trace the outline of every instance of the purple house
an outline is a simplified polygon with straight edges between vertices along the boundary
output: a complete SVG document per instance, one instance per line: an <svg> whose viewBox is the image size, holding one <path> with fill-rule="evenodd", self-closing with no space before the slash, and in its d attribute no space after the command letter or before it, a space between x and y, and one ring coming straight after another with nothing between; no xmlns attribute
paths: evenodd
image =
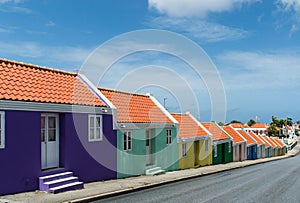
<svg viewBox="0 0 300 203"><path fill-rule="evenodd" d="M0 195L42 189L53 193L83 187L83 183L100 180L117 178L116 168L117 162L116 147L117 143L116 133L113 129L112 113L114 109L112 105L102 97L101 93L82 75L1 59L0 60L0 179Z"/></svg>

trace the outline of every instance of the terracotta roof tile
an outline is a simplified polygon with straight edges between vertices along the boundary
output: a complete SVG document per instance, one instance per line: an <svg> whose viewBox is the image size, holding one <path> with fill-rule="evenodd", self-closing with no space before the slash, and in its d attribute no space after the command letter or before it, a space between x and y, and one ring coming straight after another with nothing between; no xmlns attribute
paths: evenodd
<svg viewBox="0 0 300 203"><path fill-rule="evenodd" d="M238 132L238 134L239 132L241 136L242 135L247 141L247 145L251 145L256 143L255 142L245 131L241 130L237 130Z"/></svg>
<svg viewBox="0 0 300 203"><path fill-rule="evenodd" d="M229 137L217 126L218 125L212 122L201 122L202 125L211 133L213 137L213 141L223 140L228 139L230 139L230 137Z"/></svg>
<svg viewBox="0 0 300 203"><path fill-rule="evenodd" d="M232 126L234 128L247 128L250 126L240 123L232 123L228 125Z"/></svg>
<svg viewBox="0 0 300 203"><path fill-rule="evenodd" d="M266 147L272 147L268 140L263 136L259 136L264 142Z"/></svg>
<svg viewBox="0 0 300 203"><path fill-rule="evenodd" d="M106 106L93 92L91 92L88 88L75 74L58 70L38 66L11 61L4 59L0 59L0 99L9 100L52 103L63 104L72 104L96 106Z"/></svg>
<svg viewBox="0 0 300 203"><path fill-rule="evenodd" d="M253 139L255 139L255 140L258 144L259 145L260 145L264 144L264 142L261 138L261 137L255 134L255 133L251 131L249 132L248 132Z"/></svg>
<svg viewBox="0 0 300 203"><path fill-rule="evenodd" d="M268 125L267 124L259 123L255 123L255 124L250 127L253 128L268 128Z"/></svg>
<svg viewBox="0 0 300 203"><path fill-rule="evenodd" d="M117 118L118 122L131 123L172 123L169 117L167 117L161 109L151 100L150 96L146 95L125 92L102 88L98 88L105 97L109 100L116 106L117 110Z"/></svg>
<svg viewBox="0 0 300 203"><path fill-rule="evenodd" d="M277 146L271 138L267 136L263 137L266 139L273 148L276 148Z"/></svg>
<svg viewBox="0 0 300 203"><path fill-rule="evenodd" d="M234 143L245 142L244 138L233 128L230 126L223 126L223 128L233 139Z"/></svg>
<svg viewBox="0 0 300 203"><path fill-rule="evenodd" d="M190 116L192 115L186 114L171 114L179 123L179 137L182 138L188 138L199 137L208 136L207 132Z"/></svg>
<svg viewBox="0 0 300 203"><path fill-rule="evenodd" d="M286 145L280 141L277 137L270 137L278 147L283 147Z"/></svg>

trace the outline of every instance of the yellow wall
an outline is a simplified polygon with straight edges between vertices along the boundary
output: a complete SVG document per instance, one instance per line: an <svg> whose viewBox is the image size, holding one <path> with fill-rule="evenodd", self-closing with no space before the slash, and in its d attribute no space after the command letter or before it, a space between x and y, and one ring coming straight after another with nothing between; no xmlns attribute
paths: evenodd
<svg viewBox="0 0 300 203"><path fill-rule="evenodd" d="M187 152L186 157L182 157L182 143L179 144L179 168L182 169L194 168L194 142L185 143L187 144Z"/></svg>
<svg viewBox="0 0 300 203"><path fill-rule="evenodd" d="M198 154L198 158L197 156L198 161L197 161L199 166L204 166L213 164L212 163L212 140L210 139L208 139L208 149L206 152L205 147L205 140L202 140L195 142L198 143L199 147L198 146L199 152L196 154Z"/></svg>
<svg viewBox="0 0 300 203"><path fill-rule="evenodd" d="M212 164L212 141L210 138L208 141L208 149L206 152L205 147L205 140L201 140L193 142L187 143L187 155L186 157L182 157L182 143L179 144L179 168L182 169L194 168L195 167L210 165ZM196 164L195 162L194 147L196 147Z"/></svg>

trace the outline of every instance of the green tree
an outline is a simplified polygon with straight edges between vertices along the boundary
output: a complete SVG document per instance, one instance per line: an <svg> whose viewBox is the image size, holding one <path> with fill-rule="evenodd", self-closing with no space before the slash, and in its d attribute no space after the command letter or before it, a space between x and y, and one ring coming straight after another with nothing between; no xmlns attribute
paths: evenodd
<svg viewBox="0 0 300 203"><path fill-rule="evenodd" d="M248 126L250 127L256 123L257 122L252 119L250 119L247 123Z"/></svg>
<svg viewBox="0 0 300 203"><path fill-rule="evenodd" d="M277 130L277 126L275 124L271 124L267 130L267 135L270 136L279 136L279 130Z"/></svg>
<svg viewBox="0 0 300 203"><path fill-rule="evenodd" d="M229 123L242 123L242 122L237 120L233 120Z"/></svg>

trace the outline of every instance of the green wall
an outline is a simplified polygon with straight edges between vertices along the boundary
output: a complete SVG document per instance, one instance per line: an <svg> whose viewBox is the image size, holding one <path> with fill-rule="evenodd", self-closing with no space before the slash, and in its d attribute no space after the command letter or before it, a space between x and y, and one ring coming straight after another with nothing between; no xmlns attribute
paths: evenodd
<svg viewBox="0 0 300 203"><path fill-rule="evenodd" d="M146 129L138 129L134 130L123 130L126 131L132 131L132 151L123 151L123 132L119 129L117 135L118 144L117 145L118 149L117 156L117 173L118 178L123 178L132 176L136 176L140 175L145 174L146 164ZM152 164L158 166L167 171L173 170L177 170L179 166L178 163L178 144L177 146L176 128L172 128L172 144L168 145L166 143L166 129L151 129L151 158Z"/></svg>
<svg viewBox="0 0 300 203"><path fill-rule="evenodd" d="M217 157L215 157L215 151L213 146L213 151L212 155L213 159L213 164L222 164L230 162L234 161L233 160L233 149L232 142L228 143L229 142L225 142L227 143L217 144ZM230 153L229 150L229 143L231 147Z"/></svg>

